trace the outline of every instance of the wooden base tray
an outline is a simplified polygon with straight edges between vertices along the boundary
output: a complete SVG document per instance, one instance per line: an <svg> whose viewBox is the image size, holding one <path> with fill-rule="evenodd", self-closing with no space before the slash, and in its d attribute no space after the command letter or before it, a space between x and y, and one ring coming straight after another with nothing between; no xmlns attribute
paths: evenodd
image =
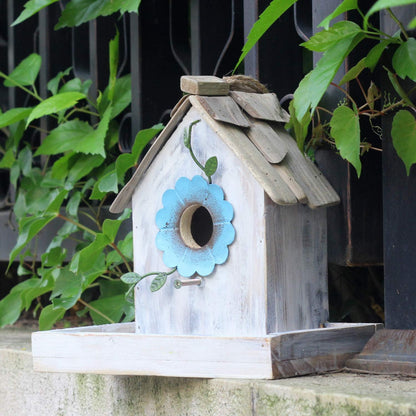
<svg viewBox="0 0 416 416"><path fill-rule="evenodd" d="M126 323L39 332L32 333L32 352L35 371L87 373L123 375L147 375L210 378L239 378L270 379L325 372L342 368L346 360L361 351L368 340L381 325L377 324L342 324L328 323L325 328L287 332L258 337L229 337L154 335L135 334L134 323Z"/></svg>

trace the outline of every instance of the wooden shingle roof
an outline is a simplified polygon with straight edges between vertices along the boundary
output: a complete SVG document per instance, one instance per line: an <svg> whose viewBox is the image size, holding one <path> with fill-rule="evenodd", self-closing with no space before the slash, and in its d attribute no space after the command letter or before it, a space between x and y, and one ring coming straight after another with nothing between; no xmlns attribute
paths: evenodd
<svg viewBox="0 0 416 416"><path fill-rule="evenodd" d="M181 78L181 89L190 95L185 96L172 111L171 118L143 159L130 180L120 192L110 208L111 212L120 212L129 205L134 190L152 162L191 106L199 112L202 118L229 147L243 163L273 201L281 205L306 204L311 208L330 206L339 203L339 197L323 175L310 159L302 154L295 141L284 128L284 123L290 120L288 113L282 109L275 94L236 91L230 90L229 83L217 77L187 76Z"/></svg>

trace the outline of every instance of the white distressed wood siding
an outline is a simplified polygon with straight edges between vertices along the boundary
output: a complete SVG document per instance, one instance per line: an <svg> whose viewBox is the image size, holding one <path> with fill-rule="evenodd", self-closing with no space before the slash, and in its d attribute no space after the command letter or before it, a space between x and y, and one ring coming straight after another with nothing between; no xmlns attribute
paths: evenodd
<svg viewBox="0 0 416 416"><path fill-rule="evenodd" d="M268 312L267 327L268 333L317 328L328 320L327 258L327 241L326 208L321 208L313 210L303 205L297 205L288 207L276 205L266 195L266 231L267 253L268 295Z"/></svg>
<svg viewBox="0 0 416 416"><path fill-rule="evenodd" d="M236 231L236 239L229 247L229 258L225 264L217 265L213 273L204 279L204 283L201 287L195 286L185 287L178 290L173 287L173 281L180 276L176 273L169 276L167 284L158 292L151 293L149 289L151 278L141 282L136 293L136 321L139 333L156 334L190 334L226 336L258 336L266 334L266 273L264 213L264 191L242 163L205 122L201 121L192 129L192 145L197 158L204 163L209 157L217 155L219 163L218 170L213 177L213 182L223 188L226 199L234 206L234 219L232 223ZM155 216L157 211L162 208L162 194L168 189L172 189L180 176L191 178L195 175L204 175L192 160L187 149L183 146L183 132L193 120L202 118L195 109L191 109L151 165L133 194L134 270L139 273L168 270L162 260L163 253L156 248L155 239L158 229L155 224Z"/></svg>

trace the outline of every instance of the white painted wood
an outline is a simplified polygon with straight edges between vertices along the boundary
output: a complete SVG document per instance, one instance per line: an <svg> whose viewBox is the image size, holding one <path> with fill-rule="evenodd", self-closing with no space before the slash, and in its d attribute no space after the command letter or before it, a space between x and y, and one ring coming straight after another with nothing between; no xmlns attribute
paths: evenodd
<svg viewBox="0 0 416 416"><path fill-rule="evenodd" d="M181 377L210 377L267 379L278 377L311 373L340 368L344 365L345 359L361 349L377 329L377 324L365 324L289 332L260 337L215 337L148 335L134 334L132 324L117 324L89 327L38 332L32 333L32 350L34 369L38 371L131 375L149 375Z"/></svg>
<svg viewBox="0 0 416 416"><path fill-rule="evenodd" d="M274 93L269 93L263 94L238 91L231 91L230 94L237 104L247 112L251 116L257 119L286 123L289 122L290 118L289 114L281 107L279 101Z"/></svg>
<svg viewBox="0 0 416 416"><path fill-rule="evenodd" d="M189 100L185 99L180 106L175 112L163 131L159 135L145 156L129 181L119 193L113 202L110 208L110 212L115 213L120 213L127 207L131 205L131 199L133 192L155 157L166 142L177 125L182 119L190 107Z"/></svg>
<svg viewBox="0 0 416 416"><path fill-rule="evenodd" d="M305 206L299 205L288 207L278 206L266 197L266 206L265 223L266 233L268 289L268 314L267 325L268 333L317 328L328 319L327 264L326 248L327 240L326 213L325 209L312 210Z"/></svg>
<svg viewBox="0 0 416 416"><path fill-rule="evenodd" d="M181 91L191 94L212 96L219 95L228 95L229 89L229 84L222 79L215 76L181 76L180 83Z"/></svg>
<svg viewBox="0 0 416 416"><path fill-rule="evenodd" d="M202 117L207 123L219 136L222 140L234 153L263 188L274 202L281 205L289 205L297 203L297 198L274 169L264 158L254 145L240 128L223 123L219 123L212 119L201 104L196 96L191 96L190 101L193 107L198 110Z"/></svg>
<svg viewBox="0 0 416 416"><path fill-rule="evenodd" d="M173 281L180 276L176 272L170 276L166 285L159 292L151 293L149 289L151 278L140 282L136 295L136 322L141 333L166 334L189 334L231 336L256 336L266 334L265 230L263 221L264 207L264 191L239 159L205 122L201 121L192 129L192 146L197 157L203 164L211 156L218 156L219 167L212 179L214 183L222 187L226 198L234 207L234 218L232 223L236 231L236 239L229 247L229 258L225 264L217 265L213 273L204 279L204 285L185 287L178 290L173 287ZM191 109L151 165L133 195L133 214L134 262L135 271L142 274L152 271L168 271L162 260L162 253L156 248L155 241L158 230L155 223L155 217L158 210L162 208L162 195L168 189L173 189L178 178L182 176L189 178L203 174L192 160L187 149L183 146L183 132L195 119L201 119L201 115L195 109Z"/></svg>

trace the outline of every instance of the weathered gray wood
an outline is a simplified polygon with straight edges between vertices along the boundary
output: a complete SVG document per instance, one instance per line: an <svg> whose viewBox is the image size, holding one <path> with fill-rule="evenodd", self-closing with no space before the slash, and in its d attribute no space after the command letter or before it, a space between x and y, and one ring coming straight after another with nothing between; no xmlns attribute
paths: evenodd
<svg viewBox="0 0 416 416"><path fill-rule="evenodd" d="M247 131L247 135L252 142L269 162L275 164L279 163L283 160L287 153L287 147L284 141L280 139L280 136L272 129L268 123L250 118L251 126Z"/></svg>
<svg viewBox="0 0 416 416"><path fill-rule="evenodd" d="M305 206L299 205L287 207L276 205L266 197L266 210L265 219L268 281L267 286L268 299L267 310L267 327L268 333L317 328L328 319L327 271L326 244L326 209L312 210Z"/></svg>
<svg viewBox="0 0 416 416"><path fill-rule="evenodd" d="M222 79L215 76L182 76L180 80L180 87L183 92L196 95L200 95L213 96L217 95L221 96L228 95L229 91L229 84Z"/></svg>
<svg viewBox="0 0 416 416"><path fill-rule="evenodd" d="M257 119L287 123L290 119L289 115L280 105L279 101L274 93L261 94L236 91L231 91L230 94L237 104L247 112L251 116Z"/></svg>
<svg viewBox="0 0 416 416"><path fill-rule="evenodd" d="M246 116L244 115L239 106L235 103L231 97L216 97L196 96L192 96L193 102L198 101L212 119L241 127L249 127L250 123Z"/></svg>
<svg viewBox="0 0 416 416"><path fill-rule="evenodd" d="M308 207L313 208L331 206L339 203L339 197L327 180L311 160L306 157L300 152L294 139L282 126L274 125L273 127L275 131L286 144L288 151L287 155L281 163L281 166L285 166L289 170L306 195L308 200Z"/></svg>
<svg viewBox="0 0 416 416"><path fill-rule="evenodd" d="M263 223L264 203L264 190L248 171L242 162L202 119L192 130L192 147L197 158L202 163L214 155L218 157L218 169L213 178L213 183L223 188L226 200L234 206L234 218L232 223L236 231L236 239L229 247L229 257L225 263L217 266L212 274L204 278L201 286L184 287L178 290L174 288L173 281L180 277L176 272L170 276L165 286L157 292L150 292L151 278L141 281L137 290L135 303L137 328L143 333L164 334L194 334L232 336L254 336L266 334L266 303L265 262L259 260L265 258L265 232ZM155 221L156 212L162 208L162 194L169 189L173 189L178 178L182 176L190 179L195 175L203 175L190 156L189 151L183 144L182 134L192 121L202 118L198 111L192 107L156 158L133 195L133 208L134 270L142 274L155 270L163 271L168 269L163 262L163 253L156 248L155 241L158 230Z"/></svg>
<svg viewBox="0 0 416 416"><path fill-rule="evenodd" d="M274 202L281 205L289 205L297 203L297 198L269 163L265 160L263 156L257 149L240 128L228 124L218 123L212 119L206 110L201 104L196 96L191 96L190 100L194 108L196 108L206 122L219 136L222 140L234 153L237 156Z"/></svg>
<svg viewBox="0 0 416 416"><path fill-rule="evenodd" d="M150 375L184 377L201 377L250 378L265 379L295 376L339 369L343 367L347 358L361 349L363 345L375 332L377 325L365 324L350 327L320 328L307 331L298 331L259 337L211 337L189 336L145 335L132 333L132 324L108 325L59 330L36 332L32 334L32 349L33 363L35 371L85 373L127 375Z"/></svg>
<svg viewBox="0 0 416 416"><path fill-rule="evenodd" d="M145 156L129 181L119 193L113 202L110 208L110 212L115 213L120 213L127 207L131 205L131 197L136 187L139 183L142 177L146 172L153 160L160 150L163 147L173 131L189 109L190 107L190 103L188 99L185 99L181 105L176 111L164 129L157 138Z"/></svg>

